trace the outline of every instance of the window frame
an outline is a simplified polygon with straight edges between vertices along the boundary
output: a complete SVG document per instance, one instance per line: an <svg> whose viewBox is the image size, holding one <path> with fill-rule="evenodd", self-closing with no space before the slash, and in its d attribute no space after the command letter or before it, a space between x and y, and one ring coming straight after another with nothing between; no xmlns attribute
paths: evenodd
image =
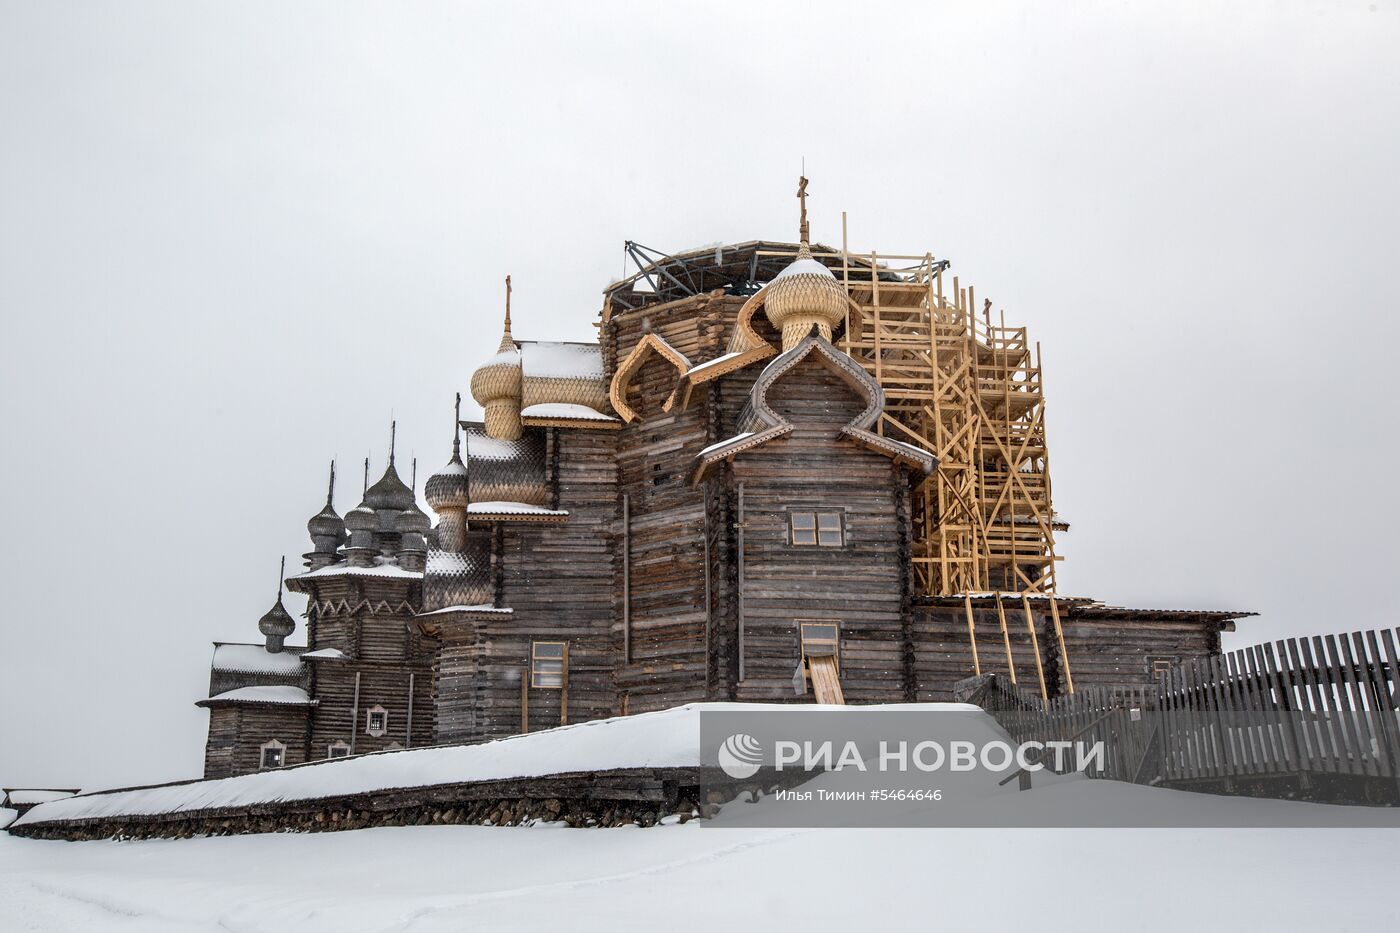
<svg viewBox="0 0 1400 933"><path fill-rule="evenodd" d="M350 757L350 744L342 740L338 740L327 746L327 759L333 759L346 758Z"/></svg>
<svg viewBox="0 0 1400 933"><path fill-rule="evenodd" d="M532 640L530 647L529 684L532 689L564 690L567 683L568 675L569 647L567 641ZM539 648L544 647L552 648L557 646L559 650L558 655L540 653ZM541 669L541 663L558 663L559 667L557 671ZM557 683L551 681L555 678L559 679Z"/></svg>
<svg viewBox="0 0 1400 933"><path fill-rule="evenodd" d="M839 509L808 507L787 507L787 540L789 545L795 547L843 548L846 544L846 519L844 511ZM824 535L835 533L836 541L823 540ZM810 535L810 540L799 539L799 534L803 539Z"/></svg>
<svg viewBox="0 0 1400 933"><path fill-rule="evenodd" d="M279 740L272 739L263 743L259 748L259 770L270 770L285 767L287 746ZM275 752L277 757L277 764L268 765L267 756L269 752Z"/></svg>
<svg viewBox="0 0 1400 933"><path fill-rule="evenodd" d="M382 737L389 732L389 713L381 704L366 708L365 731L367 735L377 738ZM382 717L382 726L375 728L374 721L376 716Z"/></svg>
<svg viewBox="0 0 1400 933"><path fill-rule="evenodd" d="M1163 673L1168 673L1180 663L1180 659L1174 656L1146 655L1145 660L1147 673L1154 678L1159 678Z"/></svg>

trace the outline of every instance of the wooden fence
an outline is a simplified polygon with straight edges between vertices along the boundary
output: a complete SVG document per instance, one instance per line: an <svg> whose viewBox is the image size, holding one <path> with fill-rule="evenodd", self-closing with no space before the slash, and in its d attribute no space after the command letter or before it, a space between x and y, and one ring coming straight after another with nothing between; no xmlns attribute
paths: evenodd
<svg viewBox="0 0 1400 933"><path fill-rule="evenodd" d="M1136 688L1087 688L1046 702L986 675L960 683L957 694L990 710L1017 741L1104 743L1103 769L1091 776L1209 791L1349 802L1400 804L1400 658L1394 629L1281 640L1187 662L1163 672L1157 686Z"/></svg>

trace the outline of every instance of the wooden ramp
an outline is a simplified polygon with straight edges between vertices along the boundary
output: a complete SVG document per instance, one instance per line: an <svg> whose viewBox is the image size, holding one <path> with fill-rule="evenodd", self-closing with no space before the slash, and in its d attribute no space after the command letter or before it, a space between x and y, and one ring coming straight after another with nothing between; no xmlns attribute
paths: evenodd
<svg viewBox="0 0 1400 933"><path fill-rule="evenodd" d="M816 702L822 704L846 705L841 686L834 656L826 655L824 656L808 656L808 666Z"/></svg>

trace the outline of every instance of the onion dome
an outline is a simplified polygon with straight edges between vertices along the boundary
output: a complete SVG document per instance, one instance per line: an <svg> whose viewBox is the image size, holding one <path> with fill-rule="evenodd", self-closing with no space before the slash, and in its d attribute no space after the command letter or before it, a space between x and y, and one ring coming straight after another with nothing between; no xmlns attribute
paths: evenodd
<svg viewBox="0 0 1400 933"><path fill-rule="evenodd" d="M398 476L392 455L384 475L366 491L363 505L377 511L388 510L401 511L415 507L415 498L412 490Z"/></svg>
<svg viewBox="0 0 1400 933"><path fill-rule="evenodd" d="M295 630L295 622L282 604L282 576L285 571L285 559L284 557L280 571L276 604L258 621L258 629L265 637L267 650L272 653L282 652L285 638Z"/></svg>
<svg viewBox="0 0 1400 933"><path fill-rule="evenodd" d="M379 524L376 512L367 502L363 502L347 513L344 520L344 524L347 530L352 533L363 531L368 531L372 532L377 529Z"/></svg>
<svg viewBox="0 0 1400 933"><path fill-rule="evenodd" d="M402 534L415 534L425 535L431 527L431 520L428 515L419 508L415 503L405 510L401 512L395 521L395 530Z"/></svg>
<svg viewBox="0 0 1400 933"><path fill-rule="evenodd" d="M474 372L471 381L471 391L474 399L483 407L486 430L491 437L512 440L519 438L524 430L519 416L522 385L521 359L511 333L510 308L510 276L506 277L507 295L503 334L497 353Z"/></svg>
<svg viewBox="0 0 1400 933"><path fill-rule="evenodd" d="M335 477L335 463L331 463L327 500L323 508L308 521L307 528L317 552L333 552L344 541L346 533L344 522L334 509L333 504Z"/></svg>
<svg viewBox="0 0 1400 933"><path fill-rule="evenodd" d="M809 334L814 326L825 339L831 340L834 325L845 318L847 307L847 291L825 265L813 258L809 243L809 232L805 203L807 180L804 176L800 181L798 195L801 205L800 242L797 258L777 275L765 288L763 304L766 315L775 328L781 330L783 350L789 350Z"/></svg>
<svg viewBox="0 0 1400 933"><path fill-rule="evenodd" d="M425 482L425 498L431 508L441 515L445 510L466 509L469 503L467 475L467 470L461 458L460 427L460 393L457 397L456 417L454 419L454 436L452 457L446 465Z"/></svg>

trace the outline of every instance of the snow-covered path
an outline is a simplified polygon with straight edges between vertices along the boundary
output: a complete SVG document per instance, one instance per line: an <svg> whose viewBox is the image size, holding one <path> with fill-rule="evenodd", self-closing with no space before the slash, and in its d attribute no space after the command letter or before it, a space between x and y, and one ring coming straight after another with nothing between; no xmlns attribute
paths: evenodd
<svg viewBox="0 0 1400 933"><path fill-rule="evenodd" d="M333 834L248 836L174 841L63 843L0 836L0 929L8 931L291 931L347 933L351 931L666 930L785 929L852 931L872 928L967 929L1301 930L1394 929L1400 922L1400 909L1389 892L1400 863L1395 830L730 830L694 823L648 829L576 830L547 825L516 829L454 826L377 829Z"/></svg>

